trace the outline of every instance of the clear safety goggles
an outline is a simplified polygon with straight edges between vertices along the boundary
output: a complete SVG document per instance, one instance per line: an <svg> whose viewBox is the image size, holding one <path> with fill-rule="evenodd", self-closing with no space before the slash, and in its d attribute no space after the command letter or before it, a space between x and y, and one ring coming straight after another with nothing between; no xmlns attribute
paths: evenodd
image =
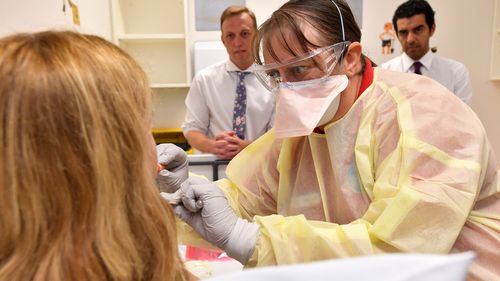
<svg viewBox="0 0 500 281"><path fill-rule="evenodd" d="M281 87L292 87L298 84L302 84L306 81L326 78L330 76L341 57L344 51L350 43L349 41L344 41L326 47L315 49L309 52L284 62L261 65L256 66L253 71L262 84L271 92L275 92Z"/></svg>

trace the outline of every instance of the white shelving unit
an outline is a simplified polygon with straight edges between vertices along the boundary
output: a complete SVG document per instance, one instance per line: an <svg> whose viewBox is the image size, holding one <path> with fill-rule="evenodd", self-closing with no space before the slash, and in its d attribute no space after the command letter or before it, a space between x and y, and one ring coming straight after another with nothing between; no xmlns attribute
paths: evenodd
<svg viewBox="0 0 500 281"><path fill-rule="evenodd" d="M179 128L185 113L184 98L188 91L191 78L191 72L190 49L188 37L188 0L111 0L113 41L134 57L144 69L149 77L154 96L154 108L155 114L153 122L153 127ZM173 117L172 112L177 113Z"/></svg>
<svg viewBox="0 0 500 281"><path fill-rule="evenodd" d="M490 79L495 80L500 80L500 0L495 0L494 12L493 27L492 41L491 56L490 75Z"/></svg>

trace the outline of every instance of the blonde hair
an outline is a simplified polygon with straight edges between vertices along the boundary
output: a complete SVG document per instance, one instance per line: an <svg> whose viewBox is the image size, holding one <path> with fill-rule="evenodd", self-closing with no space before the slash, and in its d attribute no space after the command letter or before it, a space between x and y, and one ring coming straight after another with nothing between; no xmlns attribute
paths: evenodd
<svg viewBox="0 0 500 281"><path fill-rule="evenodd" d="M246 7L244 6L239 6L233 5L225 9L221 15L220 20L220 26L222 30L222 25L224 21L228 18L232 16L239 15L244 13L248 14L251 18L253 22L253 26L256 31L257 28L256 17L254 13Z"/></svg>
<svg viewBox="0 0 500 281"><path fill-rule="evenodd" d="M151 117L150 92L146 75L133 59L119 48L99 37L67 31L47 31L33 34L19 34L0 39L0 280L186 280L188 276L178 255L174 218L171 208L161 200L155 187L151 169L153 160L146 139Z"/></svg>

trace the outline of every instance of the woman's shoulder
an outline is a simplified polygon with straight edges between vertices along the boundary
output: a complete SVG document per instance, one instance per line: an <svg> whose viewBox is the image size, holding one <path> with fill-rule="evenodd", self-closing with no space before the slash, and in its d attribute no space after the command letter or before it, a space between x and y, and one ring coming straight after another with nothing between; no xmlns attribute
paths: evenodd
<svg viewBox="0 0 500 281"><path fill-rule="evenodd" d="M378 68L375 83L384 89L389 95L398 100L405 100L410 99L421 100L425 102L430 102L438 100L443 100L447 102L455 103L456 100L453 94L445 87L438 82L426 76L412 73L406 73L383 69Z"/></svg>

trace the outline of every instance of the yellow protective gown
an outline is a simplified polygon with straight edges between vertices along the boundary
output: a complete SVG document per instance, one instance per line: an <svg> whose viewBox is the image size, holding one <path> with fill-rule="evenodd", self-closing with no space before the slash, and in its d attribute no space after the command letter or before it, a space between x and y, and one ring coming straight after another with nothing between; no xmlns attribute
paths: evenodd
<svg viewBox="0 0 500 281"><path fill-rule="evenodd" d="M499 170L482 125L472 110L442 86L423 76L392 72L375 68L373 81L343 118L325 127L325 134L315 134L282 140L276 139L272 130L250 145L231 161L226 171L227 178L218 182L232 206L240 216L260 224L261 232L255 251L247 265L266 265L285 264L389 252L445 253L469 250L475 251L478 256L471 270L473 277L491 280L500 279L500 191Z"/></svg>

